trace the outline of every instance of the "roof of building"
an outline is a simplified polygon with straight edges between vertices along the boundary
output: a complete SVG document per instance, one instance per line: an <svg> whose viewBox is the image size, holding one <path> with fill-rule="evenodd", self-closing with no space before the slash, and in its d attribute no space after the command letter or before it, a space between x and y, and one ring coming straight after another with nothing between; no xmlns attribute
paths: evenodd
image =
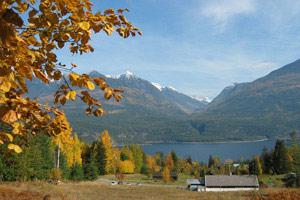
<svg viewBox="0 0 300 200"><path fill-rule="evenodd" d="M205 176L205 186L208 187L258 187L259 185L258 181L257 176L253 175L241 175L243 176L235 175L230 175L232 176L224 175L208 175L210 176Z"/></svg>
<svg viewBox="0 0 300 200"><path fill-rule="evenodd" d="M188 185L200 185L200 180L196 179L187 179L187 181L186 181Z"/></svg>

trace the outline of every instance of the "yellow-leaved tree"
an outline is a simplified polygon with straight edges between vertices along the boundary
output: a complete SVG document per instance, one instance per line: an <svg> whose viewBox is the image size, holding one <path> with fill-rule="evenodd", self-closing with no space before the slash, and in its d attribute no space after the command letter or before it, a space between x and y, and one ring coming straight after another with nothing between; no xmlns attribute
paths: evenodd
<svg viewBox="0 0 300 200"><path fill-rule="evenodd" d="M120 164L121 160L120 159L120 150L117 148L113 148L112 151L112 171L114 174L118 173L120 168Z"/></svg>
<svg viewBox="0 0 300 200"><path fill-rule="evenodd" d="M168 167L164 167L162 173L162 177L164 182L170 182L171 180L170 171Z"/></svg>
<svg viewBox="0 0 300 200"><path fill-rule="evenodd" d="M160 169L156 162L155 157L153 156L147 155L146 160L147 165L148 169L147 174L149 175L147 176L153 175L154 172L159 172Z"/></svg>
<svg viewBox="0 0 300 200"><path fill-rule="evenodd" d="M135 167L132 161L128 160L123 160L125 161L121 161L120 164L120 172L126 174L132 174L134 173L134 169Z"/></svg>
<svg viewBox="0 0 300 200"><path fill-rule="evenodd" d="M57 156L56 167L59 168L60 166L60 153L61 151L65 154L67 161L70 160L70 154L72 154L72 151L71 153L70 149L74 144L74 142L72 138L72 129L70 125L66 119L66 115L62 114L55 120L60 120L61 122L65 122L64 126L66 127L61 133L52 137L53 144L54 143L57 147ZM70 163L68 162L67 162L68 164ZM68 158L69 156L69 160Z"/></svg>
<svg viewBox="0 0 300 200"><path fill-rule="evenodd" d="M114 154L112 146L112 142L109 134L107 130L106 130L102 132L100 136L102 148L103 154L103 158L100 158L104 160L103 164L104 163L103 169L105 174L113 173L114 167L113 168L114 158Z"/></svg>
<svg viewBox="0 0 300 200"><path fill-rule="evenodd" d="M173 158L171 153L169 153L166 158L166 164L165 164L167 168L171 171L174 169L174 163Z"/></svg>
<svg viewBox="0 0 300 200"><path fill-rule="evenodd" d="M82 159L81 155L83 146L82 142L81 142L76 134L74 136L70 135L69 134L69 138L67 138L63 141L58 141L64 143L59 143L55 142L58 148L57 151L57 162L59 165L59 158L60 151L63 153L66 159L67 165L69 167L73 166L76 163L80 165L82 164ZM57 168L59 168L59 166L58 164ZM64 134L61 134L58 136L62 135ZM54 141L56 141L55 138ZM69 142L64 142L67 141Z"/></svg>
<svg viewBox="0 0 300 200"><path fill-rule="evenodd" d="M118 102L122 96L122 91L110 87L103 78L92 78L85 74L78 74L73 72L73 68L77 67L76 64L66 65L58 61L56 52L63 48L68 48L72 54L94 52L93 47L89 42L93 33L103 32L110 36L115 31L123 38L142 33L129 22L124 15L127 9L120 9L116 11L112 9L107 9L97 13L93 12L93 6L90 0L0 0L0 143L5 145L19 154L22 150L16 142L15 137L23 138L31 134L47 134L51 136L55 136L68 130L66 125L67 121L66 117L61 117L63 113L57 106L76 99L82 100L87 105L86 113L98 116L102 115L103 111L100 101L91 95L89 91L97 89L102 90L105 99L115 98ZM40 79L44 84L48 84L52 81L59 81L60 85L54 96L55 106L46 105L24 95L28 92L27 87L28 81L35 78ZM74 87L81 89L76 91Z"/></svg>

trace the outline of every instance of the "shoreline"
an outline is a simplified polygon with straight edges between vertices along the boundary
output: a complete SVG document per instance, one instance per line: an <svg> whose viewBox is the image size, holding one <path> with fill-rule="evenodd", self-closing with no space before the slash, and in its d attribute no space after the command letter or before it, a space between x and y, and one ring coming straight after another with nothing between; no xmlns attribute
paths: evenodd
<svg viewBox="0 0 300 200"><path fill-rule="evenodd" d="M223 141L207 142L162 142L155 142L139 143L134 143L143 146L147 145L164 144L229 144L250 143L254 143L268 141L273 139L263 138L265 139L252 140L248 140L232 141ZM123 146L127 144L125 144L118 144L115 146Z"/></svg>

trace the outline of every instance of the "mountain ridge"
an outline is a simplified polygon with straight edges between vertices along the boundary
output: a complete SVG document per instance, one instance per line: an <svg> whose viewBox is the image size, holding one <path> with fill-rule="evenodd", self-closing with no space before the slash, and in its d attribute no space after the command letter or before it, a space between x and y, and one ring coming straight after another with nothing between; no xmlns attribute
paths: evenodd
<svg viewBox="0 0 300 200"><path fill-rule="evenodd" d="M214 135L223 138L227 138L227 136L243 137L254 136L252 137L270 138L287 136L292 130L299 130L300 114L300 59L296 61L277 69L263 77L247 83L241 83L224 89L208 106L204 112L195 114L193 123L203 127L202 130L198 129L203 136L208 135ZM217 133L221 131L223 135Z"/></svg>
<svg viewBox="0 0 300 200"><path fill-rule="evenodd" d="M107 114L99 118L91 117L84 114L85 105L79 101L69 102L63 107L74 130L79 136L87 141L91 141L97 138L100 132L105 129L109 130L114 140L118 143L124 143L137 142L142 143L146 141L169 141L173 142L182 141L190 141L199 140L197 133L188 120L190 114L197 110L203 110L208 103L199 101L166 86L160 90L155 87L152 83L137 76L132 73L127 73L116 76L106 76L96 71L91 71L88 76L95 77L103 77L111 87L123 89L124 93L124 97L119 104L111 100L106 102L103 98L103 94L98 89L91 92L93 96L102 100L103 106ZM57 87L56 82L46 86L37 81L31 82L29 89L29 96L34 97L38 97L42 100L45 99L49 100Z"/></svg>
<svg viewBox="0 0 300 200"><path fill-rule="evenodd" d="M74 129L86 141L94 140L103 129L108 129L116 143L145 143L149 141L158 142L195 142L256 140L270 138L284 137L294 130L300 130L300 59L251 82L237 84L227 87L210 103L196 100L169 87L158 86L131 73L124 74L117 76L106 76L95 71L91 72L89 76L100 76L105 78L110 86L124 90L124 97L120 103L110 101L103 101L103 105L108 114L99 118L89 117L82 112L86 106L78 101L63 107ZM47 87L37 83L32 83L30 90L35 92L37 96L47 97L58 88L53 82ZM104 100L102 92L92 91L93 95L98 98Z"/></svg>

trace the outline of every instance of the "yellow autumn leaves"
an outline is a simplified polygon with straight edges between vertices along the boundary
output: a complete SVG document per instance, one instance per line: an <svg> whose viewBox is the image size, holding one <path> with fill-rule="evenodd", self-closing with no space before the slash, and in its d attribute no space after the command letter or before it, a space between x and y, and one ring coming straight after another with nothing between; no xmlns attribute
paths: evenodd
<svg viewBox="0 0 300 200"><path fill-rule="evenodd" d="M77 135L72 136L72 129L68 121L65 123L66 129L59 134L53 137L52 136L52 141L62 152L66 157L66 159L68 167L70 167L75 163L82 164L82 160L81 156L82 150L82 145L83 145L77 136ZM67 119L65 117L65 116L63 118Z"/></svg>
<svg viewBox="0 0 300 200"><path fill-rule="evenodd" d="M109 86L104 79L99 77L93 78L86 74L81 75L74 73L69 73L69 79L70 85L62 85L60 89L56 92L55 97L55 103L60 103L64 105L68 100L75 100L77 95L83 102L85 102L88 106L85 113L89 114L93 114L95 116L101 116L104 112L101 106L100 101L92 97L89 91L92 91L96 89L96 86L103 91L103 95L106 100L113 98L118 102L122 97L122 93L123 91L118 89L114 89ZM77 88L77 91L73 90L73 88ZM89 90L79 90L84 88Z"/></svg>
<svg viewBox="0 0 300 200"><path fill-rule="evenodd" d="M67 100L69 100L69 99L74 101L76 98L76 91L72 90L73 91L68 91L65 97L66 97Z"/></svg>
<svg viewBox="0 0 300 200"><path fill-rule="evenodd" d="M4 144L4 143L6 140L8 144L7 148L11 150L13 150L17 153L23 152L22 151L22 150L19 145L17 145L10 142L13 142L13 136L11 134L3 132L0 132L1 137L2 136L1 138L3 139L0 139L0 144Z"/></svg>
<svg viewBox="0 0 300 200"><path fill-rule="evenodd" d="M22 152L22 148L21 150L20 146L10 143L8 146L8 149L13 150L17 153L21 153Z"/></svg>
<svg viewBox="0 0 300 200"><path fill-rule="evenodd" d="M92 33L104 32L109 36L115 31L122 37L134 36L142 33L129 22L123 14L129 10L120 9L116 11L109 9L94 14L90 0L49 0L45 1L25 0L16 1L2 0L0 4L0 47L1 51L0 56L0 124L10 127L0 133L0 143L7 145L9 149L19 153L21 148L15 143L15 136L21 141L28 134L44 134L55 136L68 129L65 124L68 119L62 119L63 112L59 110L57 104L64 105L67 101L82 100L87 106L86 113L100 116L104 113L101 102L92 96L91 92L97 89L101 90L105 99L113 98L118 101L122 98L122 91L110 87L103 78L90 77L85 74L77 74L73 72L74 64L68 66L59 62L56 54L58 49L68 48L72 54L94 52L93 46L89 43ZM30 98L26 95L28 82L34 79L39 79L45 84L49 84L54 81L58 81L59 88L54 95L55 106L51 106Z"/></svg>
<svg viewBox="0 0 300 200"><path fill-rule="evenodd" d="M86 31L88 31L90 28L90 24L87 22L81 22L77 24L79 25L78 26L82 29Z"/></svg>

